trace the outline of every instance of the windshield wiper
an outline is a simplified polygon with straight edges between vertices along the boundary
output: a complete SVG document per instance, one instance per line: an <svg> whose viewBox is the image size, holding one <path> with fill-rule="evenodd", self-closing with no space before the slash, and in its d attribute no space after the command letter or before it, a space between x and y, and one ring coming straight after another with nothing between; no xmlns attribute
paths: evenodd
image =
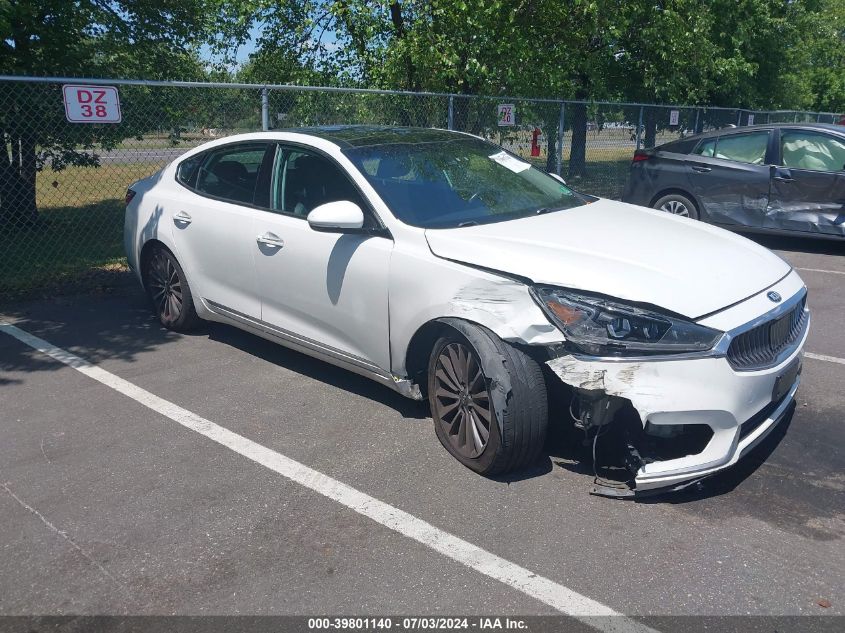
<svg viewBox="0 0 845 633"><path fill-rule="evenodd" d="M478 225L478 222L473 220L469 220L471 221L466 221L462 222L457 225L459 228L462 227L473 226Z"/></svg>

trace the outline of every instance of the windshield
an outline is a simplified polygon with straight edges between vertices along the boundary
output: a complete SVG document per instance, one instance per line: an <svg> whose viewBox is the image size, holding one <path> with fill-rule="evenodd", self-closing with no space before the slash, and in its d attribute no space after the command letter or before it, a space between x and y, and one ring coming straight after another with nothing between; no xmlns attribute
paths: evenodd
<svg viewBox="0 0 845 633"><path fill-rule="evenodd" d="M475 138L468 137L436 142L387 144L343 150L398 218L409 225L427 228L448 228L500 221L571 208L584 204L587 200L557 180L494 145Z"/></svg>

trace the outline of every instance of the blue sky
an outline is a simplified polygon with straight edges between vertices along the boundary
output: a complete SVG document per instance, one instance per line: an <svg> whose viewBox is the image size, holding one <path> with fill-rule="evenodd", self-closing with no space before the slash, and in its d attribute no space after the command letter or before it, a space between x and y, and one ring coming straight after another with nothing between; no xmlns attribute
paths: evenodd
<svg viewBox="0 0 845 633"><path fill-rule="evenodd" d="M246 43L238 48L236 55L236 64L241 65L248 60L250 54L255 51L256 45L256 41L260 35L262 30L262 25L255 25L250 30L248 39ZM200 49L200 55L203 60L209 61L213 61L213 56L209 46L203 45Z"/></svg>
<svg viewBox="0 0 845 633"><path fill-rule="evenodd" d="M237 65L241 65L247 61L250 54L254 52L256 48L256 42L262 33L263 25L258 24L250 28L249 37L246 43L238 48L236 55L236 61ZM326 30L322 35L322 42L330 48L334 45L337 45L337 40L336 33L331 30ZM212 61L212 56L210 48L204 44L200 50L200 54L203 59L207 61Z"/></svg>

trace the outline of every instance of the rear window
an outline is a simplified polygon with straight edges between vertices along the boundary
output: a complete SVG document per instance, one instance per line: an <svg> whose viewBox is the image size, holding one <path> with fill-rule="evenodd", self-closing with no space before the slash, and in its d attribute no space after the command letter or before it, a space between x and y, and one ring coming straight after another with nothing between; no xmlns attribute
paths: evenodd
<svg viewBox="0 0 845 633"><path fill-rule="evenodd" d="M265 142L256 144L225 146L219 149L208 152L198 170L194 188L197 192L230 202L252 204L254 200L255 192L259 173L267 147Z"/></svg>
<svg viewBox="0 0 845 633"><path fill-rule="evenodd" d="M727 160L761 165L764 164L769 138L768 132L757 132L757 133L733 135L719 138L716 147L715 157Z"/></svg>
<svg viewBox="0 0 845 633"><path fill-rule="evenodd" d="M769 140L769 131L737 134L702 140L695 149L693 153L700 156L717 158L725 160L762 165L764 164Z"/></svg>

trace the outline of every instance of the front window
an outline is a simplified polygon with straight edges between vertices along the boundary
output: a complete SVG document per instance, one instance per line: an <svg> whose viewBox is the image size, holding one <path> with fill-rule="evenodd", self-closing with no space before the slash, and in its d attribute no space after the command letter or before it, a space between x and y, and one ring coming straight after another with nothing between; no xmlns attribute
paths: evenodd
<svg viewBox="0 0 845 633"><path fill-rule="evenodd" d="M351 201L364 208L363 201L352 183L332 161L318 154L296 148L283 148L278 154L271 185L271 208L275 211L304 218L316 207L329 202L344 200Z"/></svg>
<svg viewBox="0 0 845 633"><path fill-rule="evenodd" d="M830 172L845 171L845 143L842 139L821 133L799 130L793 131L782 131L781 136L781 145L782 163L784 167Z"/></svg>
<svg viewBox="0 0 845 633"><path fill-rule="evenodd" d="M468 137L445 141L388 144L343 150L398 218L410 225L427 228L447 228L494 222L567 209L585 204L586 199L547 174L516 158L494 145L481 140Z"/></svg>

